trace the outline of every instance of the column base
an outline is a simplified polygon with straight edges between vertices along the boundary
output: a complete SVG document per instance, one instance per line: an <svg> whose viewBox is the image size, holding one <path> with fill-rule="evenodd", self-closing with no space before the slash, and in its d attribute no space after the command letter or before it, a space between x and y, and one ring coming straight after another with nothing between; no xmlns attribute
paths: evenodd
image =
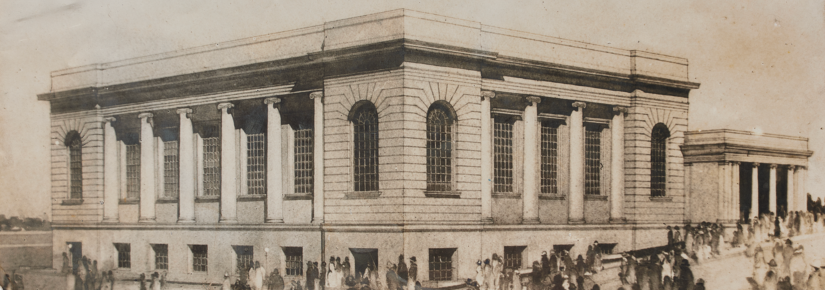
<svg viewBox="0 0 825 290"><path fill-rule="evenodd" d="M540 224L540 221L538 217L534 217L536 218L527 218L523 219L522 224Z"/></svg>
<svg viewBox="0 0 825 290"><path fill-rule="evenodd" d="M238 222L236 218L225 218L227 219L221 218L219 221L219 223L224 224L237 224Z"/></svg>
<svg viewBox="0 0 825 290"><path fill-rule="evenodd" d="M154 217L150 218L143 218L143 217L139 219L138 223L156 223L156 219Z"/></svg>
<svg viewBox="0 0 825 290"><path fill-rule="evenodd" d="M119 221L119 219L117 218L108 218L104 217L102 221L102 223L118 223Z"/></svg>
<svg viewBox="0 0 825 290"><path fill-rule="evenodd" d="M627 219L623 217L619 218L612 218L612 216L609 220L609 223L614 224L622 224L627 223Z"/></svg>
<svg viewBox="0 0 825 290"><path fill-rule="evenodd" d="M481 221L482 223L483 224L493 224L494 222L493 218L491 217L484 217L484 219L483 217Z"/></svg>
<svg viewBox="0 0 825 290"><path fill-rule="evenodd" d="M580 219L570 219L568 220L568 224L585 224L585 220L582 218L578 218Z"/></svg>
<svg viewBox="0 0 825 290"><path fill-rule="evenodd" d="M281 218L277 218L279 219L267 219L266 218L265 223L284 223L284 220Z"/></svg>
<svg viewBox="0 0 825 290"><path fill-rule="evenodd" d="M194 224L195 222L195 220L193 219L180 219L176 222L179 224Z"/></svg>

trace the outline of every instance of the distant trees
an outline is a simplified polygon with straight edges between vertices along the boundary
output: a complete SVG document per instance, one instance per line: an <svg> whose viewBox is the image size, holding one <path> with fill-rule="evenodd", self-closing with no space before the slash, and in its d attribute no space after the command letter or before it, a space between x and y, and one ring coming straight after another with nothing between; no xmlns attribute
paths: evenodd
<svg viewBox="0 0 825 290"><path fill-rule="evenodd" d="M51 225L49 221L45 221L39 218L26 218L20 219L19 217L15 216L7 219L5 215L0 215L0 231L46 231L51 230Z"/></svg>

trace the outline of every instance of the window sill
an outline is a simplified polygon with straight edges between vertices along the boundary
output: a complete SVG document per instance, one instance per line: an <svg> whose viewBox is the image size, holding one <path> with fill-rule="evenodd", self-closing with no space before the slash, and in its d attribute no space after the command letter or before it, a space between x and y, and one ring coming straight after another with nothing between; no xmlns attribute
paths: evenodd
<svg viewBox="0 0 825 290"><path fill-rule="evenodd" d="M608 196L604 195L587 195L586 193L585 198L585 200L598 201L606 201L608 200Z"/></svg>
<svg viewBox="0 0 825 290"><path fill-rule="evenodd" d="M668 197L664 196L665 197L650 197L650 200L654 202L672 202L672 197Z"/></svg>
<svg viewBox="0 0 825 290"><path fill-rule="evenodd" d="M66 199L61 202L61 205L78 205L83 204L84 200L82 199Z"/></svg>
<svg viewBox="0 0 825 290"><path fill-rule="evenodd" d="M266 195L262 194L256 194L252 195L242 195L237 198L238 201L262 201L266 199Z"/></svg>
<svg viewBox="0 0 825 290"><path fill-rule="evenodd" d="M139 204L140 199L120 199L119 202L119 204Z"/></svg>
<svg viewBox="0 0 825 290"><path fill-rule="evenodd" d="M566 199L565 195L557 194L547 194L543 195L539 195L539 199L542 200L564 200Z"/></svg>
<svg viewBox="0 0 825 290"><path fill-rule="evenodd" d="M381 192L379 191L359 191L355 192L345 192L345 198L348 199L376 199L381 196Z"/></svg>
<svg viewBox="0 0 825 290"><path fill-rule="evenodd" d="M313 195L311 194L285 194L283 198L285 200L313 200Z"/></svg>
<svg viewBox="0 0 825 290"><path fill-rule="evenodd" d="M176 198L161 198L155 201L157 202L155 203L159 204L174 203L178 203L178 199Z"/></svg>
<svg viewBox="0 0 825 290"><path fill-rule="evenodd" d="M216 196L212 197L213 196L208 197L202 196L201 197L197 197L195 200L196 203L202 203L215 202L219 202L220 200L220 196Z"/></svg>
<svg viewBox="0 0 825 290"><path fill-rule="evenodd" d="M426 197L435 198L449 198L460 199L461 195L461 192L455 191L424 191L424 193Z"/></svg>
<svg viewBox="0 0 825 290"><path fill-rule="evenodd" d="M521 194L519 193L492 193L492 198L503 199L521 199Z"/></svg>

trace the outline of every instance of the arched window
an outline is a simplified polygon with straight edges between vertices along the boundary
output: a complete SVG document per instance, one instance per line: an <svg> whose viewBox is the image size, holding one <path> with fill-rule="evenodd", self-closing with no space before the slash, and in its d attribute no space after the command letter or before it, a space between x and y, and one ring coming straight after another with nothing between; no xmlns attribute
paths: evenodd
<svg viewBox="0 0 825 290"><path fill-rule="evenodd" d="M653 127L651 135L651 196L658 197L665 196L666 194L667 177L666 172L667 140L670 136L670 133L666 125L659 123Z"/></svg>
<svg viewBox="0 0 825 290"><path fill-rule="evenodd" d="M350 115L350 119L353 124L354 140L353 148L354 182L354 191L377 191L379 178L378 171L378 142L379 138L378 125L378 118L376 108L371 102L365 101L359 101L354 105Z"/></svg>
<svg viewBox="0 0 825 290"><path fill-rule="evenodd" d="M427 175L427 191L452 191L452 154L453 126L455 119L449 105L440 102L436 102L431 106L427 116L427 145L426 143L427 161L426 167Z"/></svg>
<svg viewBox="0 0 825 290"><path fill-rule="evenodd" d="M69 148L69 158L70 180L70 199L82 199L82 143L80 135L77 131L72 131L67 134L65 141L65 145Z"/></svg>

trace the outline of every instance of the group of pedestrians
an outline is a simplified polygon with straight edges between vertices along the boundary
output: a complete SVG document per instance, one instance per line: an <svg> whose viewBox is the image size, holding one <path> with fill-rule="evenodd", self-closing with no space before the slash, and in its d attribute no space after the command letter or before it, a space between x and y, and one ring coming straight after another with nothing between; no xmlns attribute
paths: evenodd
<svg viewBox="0 0 825 290"><path fill-rule="evenodd" d="M11 276L8 274L4 275L2 283L2 290L21 290L25 289L23 279L21 275L16 273L16 270L13 270Z"/></svg>
<svg viewBox="0 0 825 290"><path fill-rule="evenodd" d="M97 260L92 260L83 255L75 265L69 261L73 261L66 252L63 252L61 273L66 275L67 281L67 289L84 290L110 290L115 288L115 277L111 270L107 271L99 270ZM146 289L160 289L160 279L156 272L153 276L158 276L153 283L157 284L157 288L143 288ZM145 275L141 273L141 281L145 280Z"/></svg>

